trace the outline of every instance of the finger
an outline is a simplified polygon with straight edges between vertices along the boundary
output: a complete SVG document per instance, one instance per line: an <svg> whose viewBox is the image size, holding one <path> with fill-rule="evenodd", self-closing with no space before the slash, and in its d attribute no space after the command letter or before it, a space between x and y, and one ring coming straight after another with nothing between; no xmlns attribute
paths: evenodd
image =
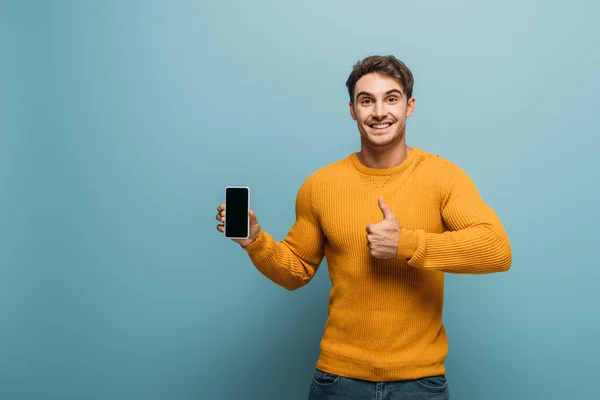
<svg viewBox="0 0 600 400"><path fill-rule="evenodd" d="M216 227L219 232L224 232L224 226L222 224L218 224Z"/></svg>
<svg viewBox="0 0 600 400"><path fill-rule="evenodd" d="M217 207L217 211L220 212L225 210L225 204L222 204Z"/></svg>
<svg viewBox="0 0 600 400"><path fill-rule="evenodd" d="M370 234L371 233L373 233L373 225L371 224L366 227L366 232Z"/></svg>
<svg viewBox="0 0 600 400"><path fill-rule="evenodd" d="M382 212L384 219L395 219L395 216L385 202L383 198L384 197L379 197L378 202L380 208Z"/></svg>

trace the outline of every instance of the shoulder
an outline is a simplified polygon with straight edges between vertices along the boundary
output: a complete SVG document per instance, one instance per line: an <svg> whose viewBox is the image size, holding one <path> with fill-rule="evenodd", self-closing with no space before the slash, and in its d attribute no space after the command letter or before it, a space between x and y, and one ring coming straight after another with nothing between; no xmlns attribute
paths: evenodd
<svg viewBox="0 0 600 400"><path fill-rule="evenodd" d="M348 178L349 168L347 167L351 166L350 156L348 156L320 167L304 178L298 191L298 197L305 199L312 199L316 196L320 197L325 193L329 192L344 182Z"/></svg>
<svg viewBox="0 0 600 400"><path fill-rule="evenodd" d="M339 180L340 177L344 177L348 175L349 169L351 166L350 156L337 160L318 168L305 178L304 185L308 185L321 184L333 181Z"/></svg>
<svg viewBox="0 0 600 400"><path fill-rule="evenodd" d="M340 167L346 160L342 159L321 167L316 170L305 177L298 190L296 199L297 211L308 210L314 211L313 204L315 200L315 196L326 191L326 190L334 181L333 177L340 174Z"/></svg>
<svg viewBox="0 0 600 400"><path fill-rule="evenodd" d="M465 171L456 163L436 153L429 152L421 149L418 149L420 157L419 167L424 169L430 172L444 181L452 181L458 177L466 175Z"/></svg>
<svg viewBox="0 0 600 400"><path fill-rule="evenodd" d="M343 158L332 162L326 165L321 167L314 172L313 175L321 177L326 177L332 175L336 175L340 173L347 173L348 168L351 164L351 155Z"/></svg>
<svg viewBox="0 0 600 400"><path fill-rule="evenodd" d="M479 193L475 183L469 175L459 164L437 154L424 152L424 165L431 169L432 176L438 187L441 191L444 202L448 200L451 196L463 195L467 193L479 195Z"/></svg>

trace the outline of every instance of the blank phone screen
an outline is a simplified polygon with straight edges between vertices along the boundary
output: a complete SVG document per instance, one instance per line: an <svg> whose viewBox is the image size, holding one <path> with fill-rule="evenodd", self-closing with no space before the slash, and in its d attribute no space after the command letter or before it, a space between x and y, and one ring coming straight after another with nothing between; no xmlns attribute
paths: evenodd
<svg viewBox="0 0 600 400"><path fill-rule="evenodd" d="M225 236L235 238L246 238L248 235L249 189L245 188L231 188L226 188L225 228Z"/></svg>

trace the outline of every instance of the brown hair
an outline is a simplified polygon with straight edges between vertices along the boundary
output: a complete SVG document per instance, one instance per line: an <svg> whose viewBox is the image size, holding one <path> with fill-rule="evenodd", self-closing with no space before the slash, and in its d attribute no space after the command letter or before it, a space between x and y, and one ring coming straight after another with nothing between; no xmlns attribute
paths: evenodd
<svg viewBox="0 0 600 400"><path fill-rule="evenodd" d="M374 55L365 58L357 62L354 66L346 82L351 102L354 102L354 92L357 81L363 76L369 73L378 73L382 75L390 77L397 81L403 88L407 97L407 101L412 97L414 78L409 68L401 61L392 55L382 56Z"/></svg>

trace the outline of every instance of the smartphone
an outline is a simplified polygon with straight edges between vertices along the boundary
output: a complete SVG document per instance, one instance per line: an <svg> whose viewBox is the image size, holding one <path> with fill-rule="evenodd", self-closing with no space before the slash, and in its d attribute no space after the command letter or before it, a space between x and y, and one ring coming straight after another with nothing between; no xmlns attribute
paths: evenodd
<svg viewBox="0 0 600 400"><path fill-rule="evenodd" d="M224 234L226 238L233 239L245 239L249 238L250 224L249 218L250 202L250 191L249 187L243 186L227 186L225 189L225 205Z"/></svg>

